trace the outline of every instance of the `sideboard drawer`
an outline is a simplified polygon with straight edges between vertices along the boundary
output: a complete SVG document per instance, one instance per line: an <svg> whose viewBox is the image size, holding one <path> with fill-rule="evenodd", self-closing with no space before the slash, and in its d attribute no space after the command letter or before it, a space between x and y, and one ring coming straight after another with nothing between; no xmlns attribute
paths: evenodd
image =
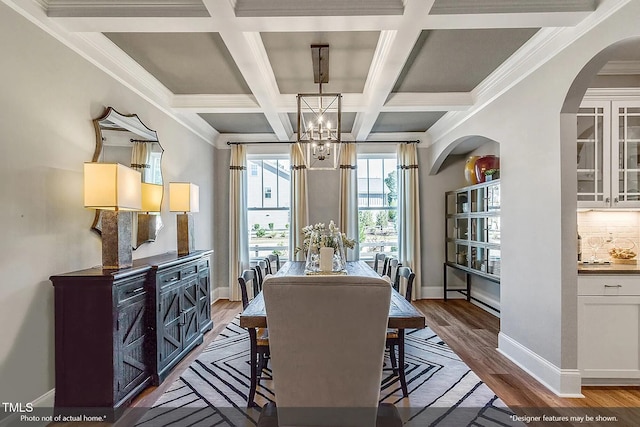
<svg viewBox="0 0 640 427"><path fill-rule="evenodd" d="M578 281L578 295L583 296L590 295L599 296L640 295L640 275L594 275L592 276L579 276Z"/></svg>
<svg viewBox="0 0 640 427"><path fill-rule="evenodd" d="M183 279L187 277L188 276L197 274L198 270L198 266L197 262L193 262L189 264L188 264L182 268L181 273L181 278Z"/></svg>
<svg viewBox="0 0 640 427"><path fill-rule="evenodd" d="M144 295L145 289L146 275L134 278L133 278L122 283L116 286L117 296L117 302L119 305L126 302L132 298L136 297L140 295Z"/></svg>

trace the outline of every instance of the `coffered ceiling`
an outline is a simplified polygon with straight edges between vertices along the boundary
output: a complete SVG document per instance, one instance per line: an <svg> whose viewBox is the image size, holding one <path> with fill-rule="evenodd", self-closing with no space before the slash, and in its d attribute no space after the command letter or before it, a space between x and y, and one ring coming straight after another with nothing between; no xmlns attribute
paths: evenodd
<svg viewBox="0 0 640 427"><path fill-rule="evenodd" d="M589 0L209 0L2 0L211 142L248 139L295 140L295 94L319 90L314 83L310 44L329 44L329 83L322 86L324 91L343 93L344 138L358 140L424 137L429 128L449 112L472 108L479 92L498 82L525 55L545 43L557 28L573 27L595 11L598 1Z"/></svg>

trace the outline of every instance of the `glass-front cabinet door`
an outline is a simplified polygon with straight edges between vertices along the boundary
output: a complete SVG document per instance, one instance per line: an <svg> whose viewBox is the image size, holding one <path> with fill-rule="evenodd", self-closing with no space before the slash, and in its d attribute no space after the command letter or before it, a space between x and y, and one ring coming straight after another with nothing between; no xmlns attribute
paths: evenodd
<svg viewBox="0 0 640 427"><path fill-rule="evenodd" d="M597 99L589 100L587 95L577 114L577 194L578 208L640 208L640 97L625 96L624 100L606 99Z"/></svg>
<svg viewBox="0 0 640 427"><path fill-rule="evenodd" d="M612 186L613 207L640 207L640 100L635 102L629 101L613 101L612 106L613 117L615 125L612 130L612 151L615 157L612 174L613 179Z"/></svg>
<svg viewBox="0 0 640 427"><path fill-rule="evenodd" d="M609 102L588 102L584 101L577 115L577 194L578 206L584 208L602 208L609 207L611 199L610 191L611 187L610 179L611 175L611 153L609 141L610 129L610 107Z"/></svg>

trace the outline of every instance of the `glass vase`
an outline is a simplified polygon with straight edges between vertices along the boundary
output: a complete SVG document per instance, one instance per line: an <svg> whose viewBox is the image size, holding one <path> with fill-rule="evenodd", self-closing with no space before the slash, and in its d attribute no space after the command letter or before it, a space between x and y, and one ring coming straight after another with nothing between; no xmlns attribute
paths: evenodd
<svg viewBox="0 0 640 427"><path fill-rule="evenodd" d="M305 274L346 274L346 256L342 236L338 229L325 231L316 231L312 232L309 240L309 247L307 253L305 268Z"/></svg>

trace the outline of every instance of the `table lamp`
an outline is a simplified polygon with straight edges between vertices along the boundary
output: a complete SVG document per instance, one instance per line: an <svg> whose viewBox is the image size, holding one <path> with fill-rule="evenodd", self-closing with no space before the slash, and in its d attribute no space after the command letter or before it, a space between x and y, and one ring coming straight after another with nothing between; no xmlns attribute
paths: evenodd
<svg viewBox="0 0 640 427"><path fill-rule="evenodd" d="M169 185L170 207L170 212L183 212L177 215L177 249L178 255L186 255L195 251L194 240L194 232L193 218L190 213L199 211L199 187L194 184L186 182L171 182Z"/></svg>
<svg viewBox="0 0 640 427"><path fill-rule="evenodd" d="M115 163L99 163L93 162L84 164L84 206L88 208L99 209L103 211L101 216L102 230L102 266L106 269L115 269L131 267L132 263L132 218L131 211L137 211L141 209L141 173L123 165Z"/></svg>
<svg viewBox="0 0 640 427"><path fill-rule="evenodd" d="M162 198L163 194L163 185L142 182L141 187L141 194L142 200L141 211L138 215L137 228L137 243L155 240L157 232L159 213L161 209Z"/></svg>

